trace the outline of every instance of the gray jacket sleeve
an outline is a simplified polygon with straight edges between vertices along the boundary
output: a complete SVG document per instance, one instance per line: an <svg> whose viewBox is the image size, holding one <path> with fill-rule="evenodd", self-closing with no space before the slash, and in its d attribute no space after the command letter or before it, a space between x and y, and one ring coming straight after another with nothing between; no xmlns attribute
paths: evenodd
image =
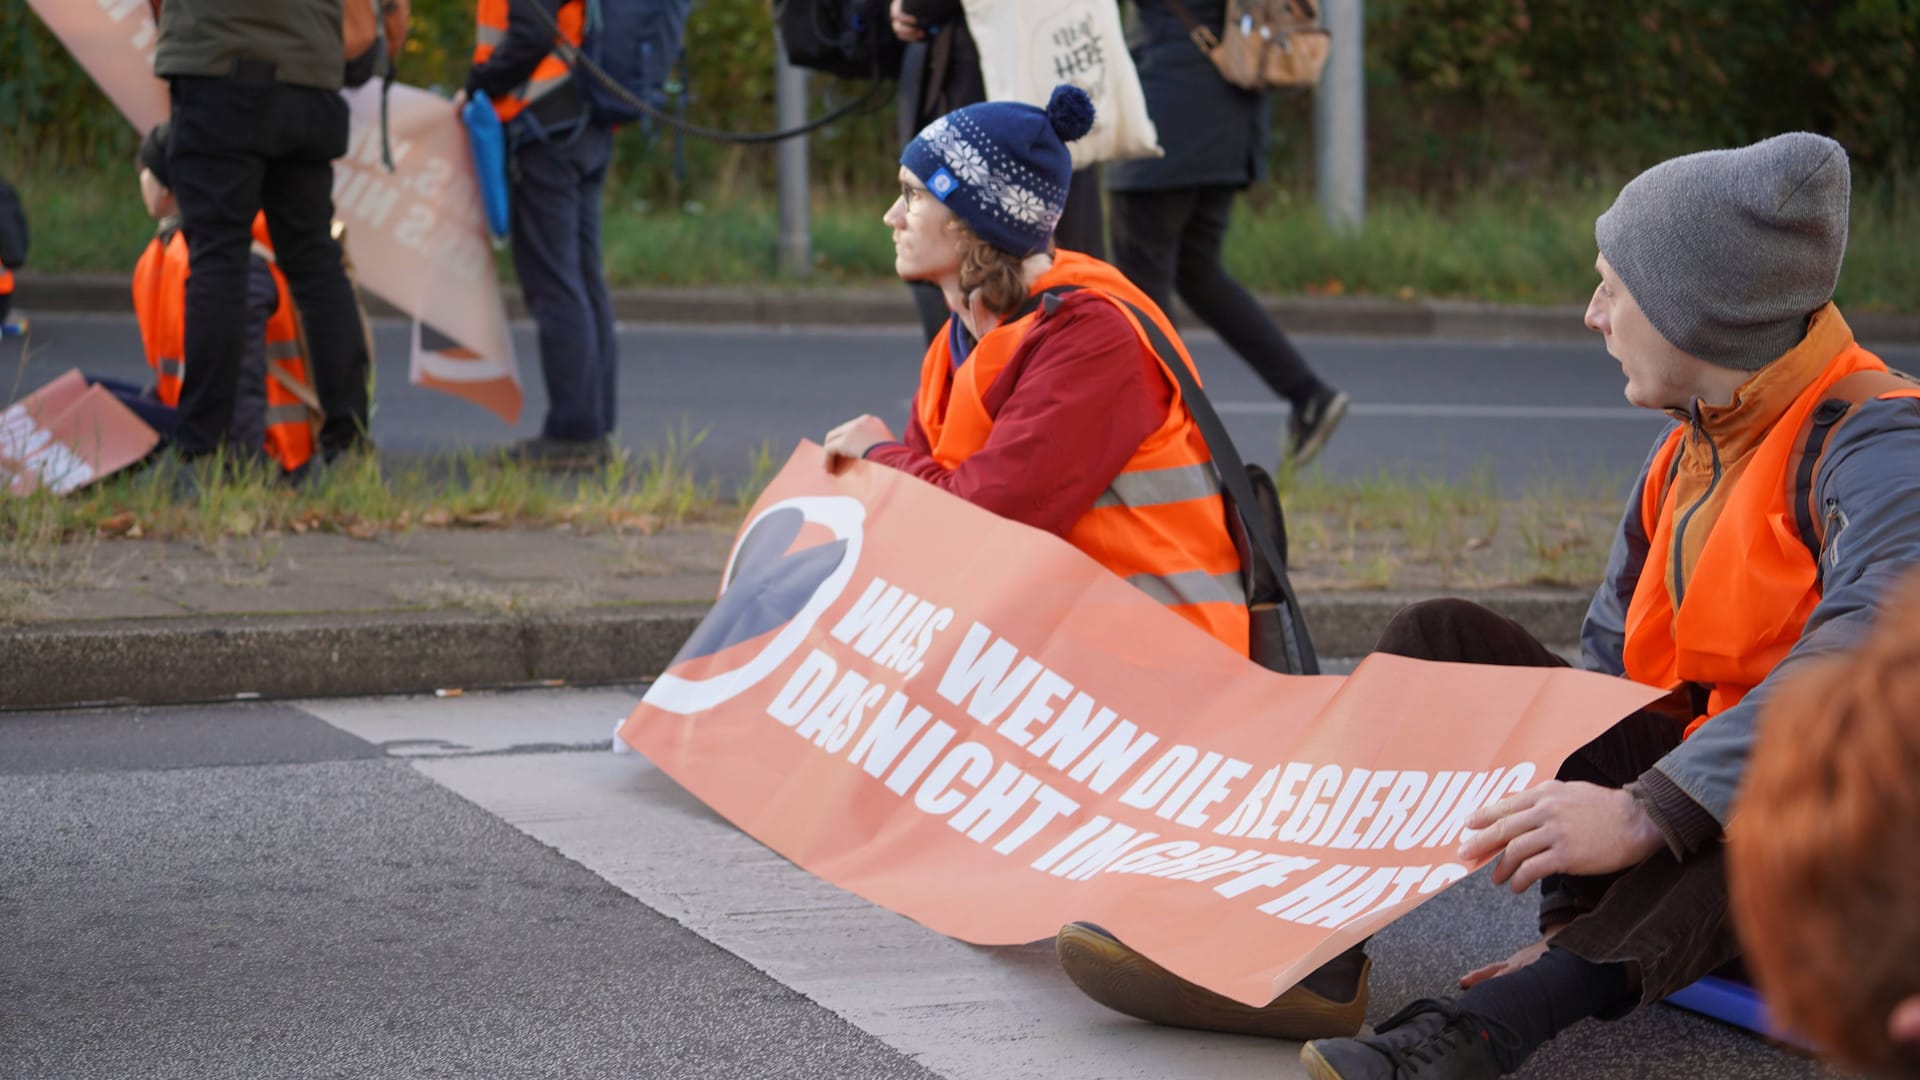
<svg viewBox="0 0 1920 1080"><path fill-rule="evenodd" d="M1586 670L1617 676L1625 675L1623 656L1626 614L1648 554L1650 542L1641 513L1642 498L1654 457L1677 425L1677 421L1662 428L1630 489L1620 526L1615 535L1602 582L1589 607L1581 629L1582 665Z"/></svg>
<svg viewBox="0 0 1920 1080"><path fill-rule="evenodd" d="M1912 496L1914 478L1920 475L1920 408L1913 399L1870 400L1834 432L1823 471L1816 480L1816 500L1827 523L1820 559L1823 573L1823 594L1795 648L1740 704L1716 716L1653 767L1711 814L1723 828L1730 823L1754 735L1757 712L1777 685L1808 660L1856 645L1898 579L1920 563L1920 500Z"/></svg>

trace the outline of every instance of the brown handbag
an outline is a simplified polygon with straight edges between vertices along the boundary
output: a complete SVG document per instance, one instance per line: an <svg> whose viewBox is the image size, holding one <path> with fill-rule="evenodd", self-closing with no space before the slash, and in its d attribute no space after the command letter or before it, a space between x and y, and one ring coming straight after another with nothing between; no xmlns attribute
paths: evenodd
<svg viewBox="0 0 1920 1080"><path fill-rule="evenodd" d="M1218 32L1198 22L1180 0L1166 0L1168 7L1187 26L1191 40L1211 60L1226 81L1246 89L1316 85L1328 56L1331 38L1323 26L1314 0L1229 0L1224 26Z"/></svg>

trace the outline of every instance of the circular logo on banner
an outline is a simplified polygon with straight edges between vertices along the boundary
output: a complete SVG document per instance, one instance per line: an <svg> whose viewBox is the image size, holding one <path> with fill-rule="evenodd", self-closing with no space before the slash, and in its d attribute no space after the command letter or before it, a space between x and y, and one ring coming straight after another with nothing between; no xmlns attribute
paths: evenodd
<svg viewBox="0 0 1920 1080"><path fill-rule="evenodd" d="M858 564L866 508L857 500L846 496L805 496L786 499L769 507L749 521L726 566L720 598L674 660L644 696L645 703L683 716L717 707L759 683L794 654L827 609L840 597ZM771 633L773 637L731 666L696 679L679 676L673 669L722 653Z"/></svg>

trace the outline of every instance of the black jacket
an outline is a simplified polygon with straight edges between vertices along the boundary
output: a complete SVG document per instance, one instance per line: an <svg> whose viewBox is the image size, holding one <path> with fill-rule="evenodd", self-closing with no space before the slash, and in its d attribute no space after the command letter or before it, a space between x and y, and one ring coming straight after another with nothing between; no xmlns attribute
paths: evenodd
<svg viewBox="0 0 1920 1080"><path fill-rule="evenodd" d="M16 189L4 179L0 179L0 268L10 269L22 267L26 261L29 243L28 224Z"/></svg>
<svg viewBox="0 0 1920 1080"><path fill-rule="evenodd" d="M1136 14L1129 45L1165 157L1111 163L1105 167L1107 188L1117 191L1150 191L1214 185L1247 186L1265 176L1267 113L1264 94L1243 90L1228 83L1189 37L1187 27L1162 0L1135 0ZM1217 31L1225 19L1226 0L1182 0L1195 19Z"/></svg>

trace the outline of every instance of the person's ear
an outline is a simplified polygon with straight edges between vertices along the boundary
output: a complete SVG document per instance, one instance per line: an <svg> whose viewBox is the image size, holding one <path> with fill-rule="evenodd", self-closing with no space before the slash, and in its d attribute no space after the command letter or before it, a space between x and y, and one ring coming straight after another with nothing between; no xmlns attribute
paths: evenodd
<svg viewBox="0 0 1920 1080"><path fill-rule="evenodd" d="M1909 1054L1920 1058L1920 995L1913 995L1904 999L1895 1006L1888 1018L1888 1031L1891 1041Z"/></svg>

